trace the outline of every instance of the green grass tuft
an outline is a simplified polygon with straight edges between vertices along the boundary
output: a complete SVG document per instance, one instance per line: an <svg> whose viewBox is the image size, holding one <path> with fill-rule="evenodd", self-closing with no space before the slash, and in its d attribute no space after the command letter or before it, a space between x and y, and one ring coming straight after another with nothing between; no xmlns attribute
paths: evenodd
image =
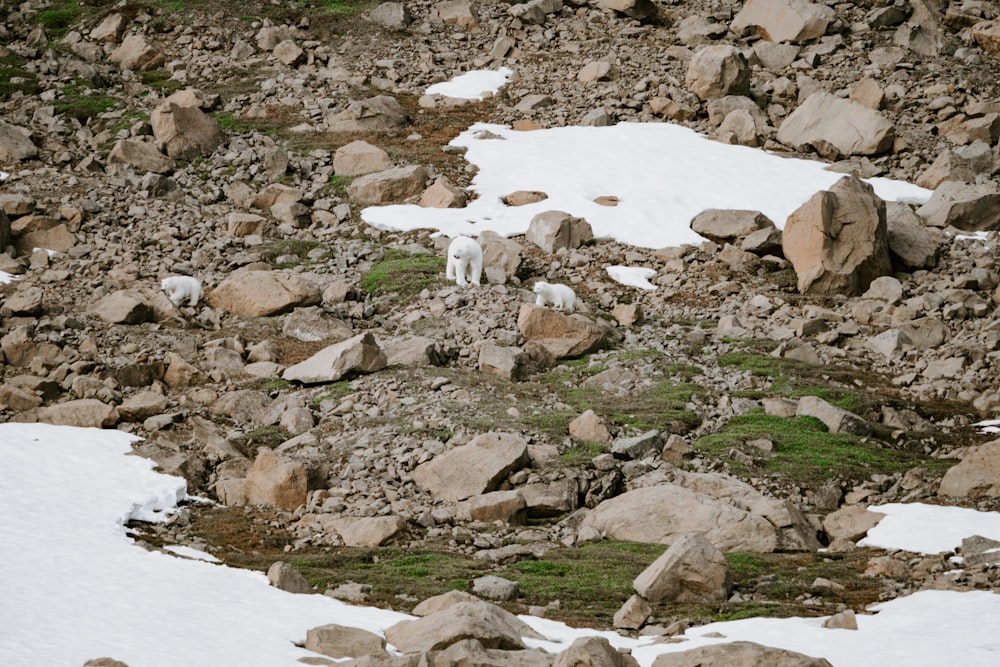
<svg viewBox="0 0 1000 667"><path fill-rule="evenodd" d="M414 297L424 289L443 284L446 262L444 258L433 255L412 254L396 249L388 249L382 260L373 265L370 270L363 275L360 282L362 288L370 295L391 295L402 298Z"/></svg>
<svg viewBox="0 0 1000 667"><path fill-rule="evenodd" d="M768 415L759 409L732 418L720 432L702 437L693 444L695 450L711 456L729 460L728 452L732 449L742 449L748 441L764 437L773 443L774 449L761 464L765 472L777 473L799 484L809 484L820 478L856 480L868 479L875 473L887 474L903 471L926 462L916 455L883 446L874 441L865 441L854 435L830 433L822 422L812 417L785 418ZM748 472L742 464L731 462L735 472Z"/></svg>
<svg viewBox="0 0 1000 667"><path fill-rule="evenodd" d="M39 13L37 18L40 25L53 37L61 37L65 35L69 29L79 18L81 14L81 10L78 5L68 3L64 4L60 3L60 5L43 11Z"/></svg>
<svg viewBox="0 0 1000 667"><path fill-rule="evenodd" d="M307 261L310 252L324 245L320 242L307 239L283 239L266 244L260 248L259 253L261 261L268 262L276 269L288 268ZM295 256L298 261L292 262L277 263L278 257Z"/></svg>

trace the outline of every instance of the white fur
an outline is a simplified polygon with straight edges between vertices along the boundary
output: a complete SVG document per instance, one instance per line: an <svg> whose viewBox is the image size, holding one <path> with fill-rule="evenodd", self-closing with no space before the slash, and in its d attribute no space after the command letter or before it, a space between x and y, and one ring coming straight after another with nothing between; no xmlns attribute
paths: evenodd
<svg viewBox="0 0 1000 667"><path fill-rule="evenodd" d="M448 250L446 273L447 279L456 281L457 285L464 287L470 283L479 286L483 267L483 251L479 244L473 239L463 236L457 236L451 241Z"/></svg>
<svg viewBox="0 0 1000 667"><path fill-rule="evenodd" d="M165 292L169 299L175 306L179 306L186 301L188 306L196 306L202 297L202 286L200 281L194 277L186 276L174 276L163 279L161 283L161 289Z"/></svg>
<svg viewBox="0 0 1000 667"><path fill-rule="evenodd" d="M536 305L541 306L546 306L551 304L555 310L561 311L567 313L573 313L576 302L576 296L574 291L569 286L562 284L553 284L542 281L539 281L534 284L533 291L537 296L536 301Z"/></svg>

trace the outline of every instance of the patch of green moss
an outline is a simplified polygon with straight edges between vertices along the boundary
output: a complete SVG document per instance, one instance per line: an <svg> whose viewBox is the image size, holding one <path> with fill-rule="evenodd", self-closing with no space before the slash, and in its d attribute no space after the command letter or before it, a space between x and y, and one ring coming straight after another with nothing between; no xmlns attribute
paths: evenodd
<svg viewBox="0 0 1000 667"><path fill-rule="evenodd" d="M291 438L292 434L283 427L274 425L260 427L240 436L230 439L230 443L245 456L251 460L255 459L259 448L263 447L274 448Z"/></svg>
<svg viewBox="0 0 1000 667"><path fill-rule="evenodd" d="M559 455L559 464L571 466L583 466L588 464L597 456L608 451L607 447L599 443L587 441L574 441L572 446Z"/></svg>
<svg viewBox="0 0 1000 667"><path fill-rule="evenodd" d="M268 262L276 269L289 268L309 260L309 255L314 249L324 246L320 242L308 239L281 239L264 245L258 250L261 261ZM293 256L298 260L293 262L277 262L279 258Z"/></svg>
<svg viewBox="0 0 1000 667"><path fill-rule="evenodd" d="M853 435L829 432L823 423L812 417L783 418L766 414L758 409L732 418L721 431L698 439L693 445L695 450L714 457L730 460L728 454L732 448L742 449L749 440L768 439L775 447L760 464L765 472L776 473L798 484L812 484L818 478L855 480L868 479L875 473L887 474L903 471L926 462L917 455L894 449L871 440L867 441ZM748 472L742 463L730 462L735 472Z"/></svg>
<svg viewBox="0 0 1000 667"><path fill-rule="evenodd" d="M12 53L5 56L0 56L0 98L7 99L14 93L19 91L27 95L34 95L39 93L41 89L37 82L37 75L24 68L25 62L21 56Z"/></svg>
<svg viewBox="0 0 1000 667"><path fill-rule="evenodd" d="M413 254L393 248L387 250L382 260L373 265L361 278L360 285L369 295L391 295L397 298L407 298L417 295L424 289L443 284L446 262L444 258L432 255Z"/></svg>
<svg viewBox="0 0 1000 667"><path fill-rule="evenodd" d="M82 123L98 115L107 111L115 106L116 100L110 96L94 92L88 88L73 86L66 86L61 96L52 102L56 114L63 114L77 119Z"/></svg>
<svg viewBox="0 0 1000 667"><path fill-rule="evenodd" d="M56 2L48 9L41 11L37 16L38 23L45 29L48 34L54 37L61 37L65 35L69 29L81 16L81 9L77 4L68 2Z"/></svg>

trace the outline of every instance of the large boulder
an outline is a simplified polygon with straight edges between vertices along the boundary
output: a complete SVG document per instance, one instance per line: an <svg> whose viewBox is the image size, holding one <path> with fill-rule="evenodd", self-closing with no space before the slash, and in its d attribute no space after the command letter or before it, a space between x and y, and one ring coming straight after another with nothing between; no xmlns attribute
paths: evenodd
<svg viewBox="0 0 1000 667"><path fill-rule="evenodd" d="M386 629L385 636L388 642L404 653L419 652L444 649L461 640L476 639L486 648L516 650L525 648L522 637L542 639L540 635L514 615L493 604L482 601L470 601L453 604L439 611L415 620L402 621Z"/></svg>
<svg viewBox="0 0 1000 667"><path fill-rule="evenodd" d="M251 471L247 474L244 491L247 504L268 506L293 511L306 502L308 490L308 471L305 465L288 457L280 455L267 448L260 448Z"/></svg>
<svg viewBox="0 0 1000 667"><path fill-rule="evenodd" d="M756 667L765 665L769 667L832 667L831 663L825 659L812 657L784 649L776 648L745 641L737 641L726 643L709 645L681 652L660 654L652 663L652 667Z"/></svg>
<svg viewBox="0 0 1000 667"><path fill-rule="evenodd" d="M976 24L972 29L972 36L983 50L995 57L1000 57L1000 21L994 20L992 21L984 21Z"/></svg>
<svg viewBox="0 0 1000 667"><path fill-rule="evenodd" d="M691 531L703 531L706 538L720 550L765 553L773 552L778 545L778 536L775 527L763 517L675 484L664 484L635 489L600 503L585 520L585 525L589 525L608 538L648 543L670 544Z"/></svg>
<svg viewBox="0 0 1000 667"><path fill-rule="evenodd" d="M681 536L658 558L636 577L632 585L637 593L650 602L678 602L711 603L727 600L732 589L732 576L726 557L700 532L690 532Z"/></svg>
<svg viewBox="0 0 1000 667"><path fill-rule="evenodd" d="M868 184L850 176L844 176L828 191L818 192L789 216L783 231L782 244L785 256L792 263L798 278L799 292L825 295L844 294L850 296L862 294L876 277L891 274L885 204Z"/></svg>
<svg viewBox="0 0 1000 667"><path fill-rule="evenodd" d="M967 449L961 461L946 472L938 488L938 494L944 496L977 499L1000 495L1000 440L994 440L979 446Z"/></svg>
<svg viewBox="0 0 1000 667"><path fill-rule="evenodd" d="M887 202L886 208L887 218L888 244L893 263L908 271L930 268L936 265L941 240L935 237L920 218L908 204L900 202Z"/></svg>
<svg viewBox="0 0 1000 667"><path fill-rule="evenodd" d="M777 134L777 141L801 151L814 150L824 157L831 159L854 155L876 155L890 150L896 137L893 125L878 112L855 102L824 92L814 92L782 122Z"/></svg>
<svg viewBox="0 0 1000 667"><path fill-rule="evenodd" d="M51 424L95 428L109 428L114 426L120 417L115 406L107 404L97 399L85 398L57 404L42 408L38 411L38 421Z"/></svg>
<svg viewBox="0 0 1000 667"><path fill-rule="evenodd" d="M103 298L90 309L92 313L107 323L116 324L137 324L153 321L154 317L154 310L141 293L135 290L122 290L111 293Z"/></svg>
<svg viewBox="0 0 1000 667"><path fill-rule="evenodd" d="M370 332L366 332L327 347L305 360L286 369L282 376L285 380L310 384L334 382L350 374L369 373L375 372L385 367L387 363L387 357Z"/></svg>
<svg viewBox="0 0 1000 667"><path fill-rule="evenodd" d="M345 545L351 547L376 547L386 544L404 531L407 525L405 520L396 514L387 516L365 517L351 520L338 527L338 531Z"/></svg>
<svg viewBox="0 0 1000 667"><path fill-rule="evenodd" d="M817 39L825 34L827 27L837 18L834 9L824 4L811 3L803 0L748 0L734 18L730 28L737 32L754 27L764 39L773 42L784 42L801 43Z"/></svg>
<svg viewBox="0 0 1000 667"><path fill-rule="evenodd" d="M107 161L109 165L118 164L126 164L139 171L161 174L167 174L173 171L175 167L174 160L164 154L153 144L134 138L119 140L109 153Z"/></svg>
<svg viewBox="0 0 1000 667"><path fill-rule="evenodd" d="M675 482L690 490L746 510L767 520L777 531L779 549L787 551L795 550L814 551L821 547L816 537L815 529L807 517L790 501L763 494L748 484L734 477L718 473L677 472Z"/></svg>
<svg viewBox="0 0 1000 667"><path fill-rule="evenodd" d="M305 577L291 564L283 561L277 561L268 569L267 576L270 584L278 589L295 594L313 594L312 588Z"/></svg>
<svg viewBox="0 0 1000 667"><path fill-rule="evenodd" d="M385 639L378 635L360 628L335 624L328 624L307 630L305 649L333 658L356 658L364 656L383 656L387 655Z"/></svg>
<svg viewBox="0 0 1000 667"><path fill-rule="evenodd" d="M749 93L750 69L746 58L733 45L713 45L700 48L691 59L685 77L685 87L703 100L713 99L731 95L743 96Z"/></svg>
<svg viewBox="0 0 1000 667"><path fill-rule="evenodd" d="M870 529L878 524L886 515L882 513L871 511L861 505L847 505L827 515L823 520L823 527L831 542L844 539L855 543L865 536Z"/></svg>
<svg viewBox="0 0 1000 667"><path fill-rule="evenodd" d="M731 243L736 244L741 240L760 230L771 230L776 229L774 222L761 212L752 210L714 209L706 209L692 219L690 225L691 229L700 235L719 244Z"/></svg>
<svg viewBox="0 0 1000 667"><path fill-rule="evenodd" d="M321 292L315 284L301 277L291 273L268 271L247 270L234 272L208 294L207 299L212 308L220 308L235 315L254 317L274 315L287 312L298 306L311 306L321 302Z"/></svg>
<svg viewBox="0 0 1000 667"><path fill-rule="evenodd" d="M530 222L525 237L526 241L533 243L546 252L553 253L562 248L573 249L581 246L593 240L593 234L591 226L585 219L574 217L562 211L552 210L536 214Z"/></svg>
<svg viewBox="0 0 1000 667"><path fill-rule="evenodd" d="M605 637L591 636L576 638L568 648L556 655L551 667L638 667L638 663L631 655L619 651L613 647Z"/></svg>
<svg viewBox="0 0 1000 667"><path fill-rule="evenodd" d="M38 152L37 148L28 136L27 132L16 126L0 120L0 165L6 166L35 156Z"/></svg>
<svg viewBox="0 0 1000 667"><path fill-rule="evenodd" d="M326 117L326 124L331 131L338 132L366 132L391 130L403 127L410 122L400 104L393 96L380 95L368 99L351 102L346 109Z"/></svg>
<svg viewBox="0 0 1000 667"><path fill-rule="evenodd" d="M355 201L364 205L379 205L400 202L410 197L418 196L423 192L428 176L426 168L420 165L413 165L402 167L397 167L361 176L353 180L347 187L347 194Z"/></svg>
<svg viewBox="0 0 1000 667"><path fill-rule="evenodd" d="M950 226L966 231L981 231L994 229L1000 226L1000 191L995 184L972 185L956 181L944 181L936 189L928 201L916 210L916 214L932 227L945 227Z"/></svg>
<svg viewBox="0 0 1000 667"><path fill-rule="evenodd" d="M644 21L655 17L657 12L656 4L650 0L603 0L603 4L606 9L618 12L637 20Z"/></svg>
<svg viewBox="0 0 1000 667"><path fill-rule="evenodd" d="M524 650L509 650L486 648L476 639L465 639L457 642L445 649L431 654L431 662L435 665L490 667L552 667L553 660L552 655L540 648ZM416 653L404 657L417 657Z"/></svg>
<svg viewBox="0 0 1000 667"><path fill-rule="evenodd" d="M220 126L213 118L194 106L181 106L173 102L164 102L155 109L150 118L154 136L164 148L167 155L171 158L189 160L197 157L210 155L223 141L223 135Z"/></svg>
<svg viewBox="0 0 1000 667"><path fill-rule="evenodd" d="M518 316L518 328L522 336L528 341L541 346L556 359L579 356L600 349L606 342L611 332L610 326L602 322L591 320L580 314L566 315L552 309L532 304L522 304Z"/></svg>
<svg viewBox="0 0 1000 667"><path fill-rule="evenodd" d="M356 140L338 148L335 152L333 161L334 171L337 176L352 177L388 170L393 165L389 156L384 150L362 140Z"/></svg>
<svg viewBox="0 0 1000 667"><path fill-rule="evenodd" d="M122 70L144 71L155 69L165 64L166 60L165 56L147 42L143 36L138 34L133 34L125 38L122 42L108 57L111 62L118 63Z"/></svg>
<svg viewBox="0 0 1000 667"><path fill-rule="evenodd" d="M411 473L414 483L437 500L457 501L495 490L508 474L525 466L529 461L527 443L517 435L503 433L486 433L476 437L466 445L457 447L418 466Z"/></svg>

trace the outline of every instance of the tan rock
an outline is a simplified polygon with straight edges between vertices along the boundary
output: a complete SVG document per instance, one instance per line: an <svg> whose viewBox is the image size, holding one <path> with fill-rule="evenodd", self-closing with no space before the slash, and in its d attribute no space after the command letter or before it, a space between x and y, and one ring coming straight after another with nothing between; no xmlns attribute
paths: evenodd
<svg viewBox="0 0 1000 667"><path fill-rule="evenodd" d="M270 585L287 592L297 594L313 594L312 588L306 579L294 566L287 562L277 561L271 565L268 570L267 575Z"/></svg>
<svg viewBox="0 0 1000 667"><path fill-rule="evenodd" d="M642 627L652 614L652 607L639 595L635 594L630 597L615 614L613 618L613 627L617 628L634 630Z"/></svg>
<svg viewBox="0 0 1000 667"><path fill-rule="evenodd" d="M526 508L526 500L519 490L507 490L485 493L460 502L456 505L456 517L464 521L470 520L488 522L499 521L506 524L519 525L524 523Z"/></svg>
<svg viewBox="0 0 1000 667"><path fill-rule="evenodd" d="M601 0L604 7L610 10L624 14L629 17L640 21L644 21L655 17L657 13L656 5L650 0Z"/></svg>
<svg viewBox="0 0 1000 667"><path fill-rule="evenodd" d="M168 387L175 388L194 386L203 384L205 380L205 376L201 371L178 354L171 352L166 355L167 368L164 375L164 381Z"/></svg>
<svg viewBox="0 0 1000 667"><path fill-rule="evenodd" d="M385 151L363 140L356 140L338 148L334 154L333 164L335 173L339 176L350 177L358 176L388 170L392 165L390 157Z"/></svg>
<svg viewBox="0 0 1000 667"><path fill-rule="evenodd" d="M401 651L408 653L443 649L462 639L477 639L485 648L498 648L508 650L525 649L522 637L541 638L538 634L517 617L495 605L483 601L471 602L461 602L449 606L442 610L415 620L403 621L385 629L386 640Z"/></svg>
<svg viewBox="0 0 1000 667"><path fill-rule="evenodd" d="M938 488L938 494L944 496L977 499L1000 495L1000 440L995 440L965 451L961 461L946 472Z"/></svg>
<svg viewBox="0 0 1000 667"><path fill-rule="evenodd" d="M118 421L119 415L115 407L96 399L87 398L60 403L39 409L37 418L40 422L52 424L94 428L112 428Z"/></svg>
<svg viewBox="0 0 1000 667"><path fill-rule="evenodd" d="M154 317L153 309L140 292L133 290L121 290L107 295L91 308L91 313L108 323L115 324L137 324L152 321Z"/></svg>
<svg viewBox="0 0 1000 667"><path fill-rule="evenodd" d="M359 628L334 624L329 624L309 629L306 636L305 649L311 651L334 658L358 658L366 656L381 656L388 655L386 648L386 641L381 636Z"/></svg>
<svg viewBox="0 0 1000 667"><path fill-rule="evenodd" d="M557 359L577 356L600 349L606 342L611 331L610 327L605 323L591 320L580 314L566 315L545 307L522 303L518 318L518 329L527 341L539 345Z"/></svg>
<svg viewBox="0 0 1000 667"><path fill-rule="evenodd" d="M287 457L279 455L267 448L262 447L258 451L253 467L246 478L245 487L246 503L253 505L263 505L293 511L306 502L308 487L308 472L304 464Z"/></svg>
<svg viewBox="0 0 1000 667"><path fill-rule="evenodd" d="M732 576L724 555L699 532L689 532L677 538L670 547L634 580L633 586L637 593L645 599L655 603L666 601L677 602L712 603L728 599L732 586Z"/></svg>
<svg viewBox="0 0 1000 667"><path fill-rule="evenodd" d="M433 21L456 27L464 31L474 32L480 29L476 10L471 0L445 0L432 5L430 16Z"/></svg>
<svg viewBox="0 0 1000 667"><path fill-rule="evenodd" d="M133 34L126 37L118 47L107 58L112 62L118 63L122 70L145 71L155 69L165 64L166 60L163 54L147 43L144 37L138 34Z"/></svg>
<svg viewBox="0 0 1000 667"><path fill-rule="evenodd" d="M603 422L592 409L588 409L570 422L568 428L570 436L582 440L604 444L610 444L611 440L611 434Z"/></svg>
<svg viewBox="0 0 1000 667"><path fill-rule="evenodd" d="M775 527L765 519L727 503L673 484L635 489L601 502L584 522L609 538L651 543L670 544L684 534L694 531L705 531L705 537L720 550L765 553L773 551L779 542Z"/></svg>
<svg viewBox="0 0 1000 667"><path fill-rule="evenodd" d="M166 102L155 108L150 117L154 136L171 158L188 160L197 157L210 155L223 141L223 135L220 127L214 119L196 107L180 106L172 102Z"/></svg>
<svg viewBox="0 0 1000 667"><path fill-rule="evenodd" d="M370 332L366 332L325 348L308 359L287 368L282 375L285 380L311 384L337 381L348 374L371 373L380 370L386 366L387 362L386 356Z"/></svg>
<svg viewBox="0 0 1000 667"><path fill-rule="evenodd" d="M219 308L236 315L255 317L274 315L287 312L298 306L309 306L318 304L321 299L320 290L315 284L295 274L276 271L264 271L245 270L235 272L228 277L215 289L208 294L207 300L213 308Z"/></svg>
<svg viewBox="0 0 1000 667"><path fill-rule="evenodd" d="M421 194L420 202L420 206L432 208L461 208L465 206L466 202L466 194L463 190L450 184L447 178L440 177L429 187Z"/></svg>
<svg viewBox="0 0 1000 667"><path fill-rule="evenodd" d="M866 535L869 530L881 521L885 514L871 511L859 505L847 505L826 516L823 521L823 527L831 541L838 539L844 539L856 542Z"/></svg>
<svg viewBox="0 0 1000 667"><path fill-rule="evenodd" d="M791 262L797 274L799 291L804 293L857 295L865 291L875 278L892 273L888 247L885 203L875 195L871 186L853 177L844 176L830 190L817 193L788 217L782 236L785 257Z"/></svg>
<svg viewBox="0 0 1000 667"><path fill-rule="evenodd" d="M761 212L749 210L715 209L707 209L694 217L691 221L690 226L693 231L719 244L734 243L761 229L771 229L775 228L774 222Z"/></svg>
<svg viewBox="0 0 1000 667"><path fill-rule="evenodd" d="M589 243L593 238L592 228L586 220L574 217L562 211L547 211L535 215L530 222L525 237L526 241L533 243L548 253L553 253L562 248L573 249Z"/></svg>
<svg viewBox="0 0 1000 667"><path fill-rule="evenodd" d="M411 474L415 484L438 500L458 501L493 490L512 472L528 464L527 443L517 435L502 433L486 433L473 438L467 445L459 446L415 468Z"/></svg>
<svg viewBox="0 0 1000 667"><path fill-rule="evenodd" d="M346 109L328 116L325 122L330 130L336 132L361 132L382 131L396 129L406 126L409 122L399 102L393 97L385 95L380 95L370 98L351 102Z"/></svg>
<svg viewBox="0 0 1000 667"><path fill-rule="evenodd" d="M777 134L777 141L801 151L813 149L825 158L832 159L854 155L873 155L883 153L891 149L895 138L894 125L877 111L851 101L821 91L812 94L782 122Z"/></svg>
<svg viewBox="0 0 1000 667"><path fill-rule="evenodd" d="M757 667L765 665L769 667L833 667L826 659L812 657L791 651L744 641L736 641L727 643L714 644L680 652L660 654L652 663L652 667Z"/></svg>
<svg viewBox="0 0 1000 667"><path fill-rule="evenodd" d="M124 139L117 142L108 155L108 164L126 164L142 172L151 172L161 174L171 173L175 167L174 160L161 153L153 144L137 139Z"/></svg>
<svg viewBox="0 0 1000 667"><path fill-rule="evenodd" d="M928 226L937 227L952 226L965 231L981 231L991 229L1000 224L1000 189L994 184L981 184L975 185L949 180L941 183L935 190L930 199L915 212Z"/></svg>
<svg viewBox="0 0 1000 667"><path fill-rule="evenodd" d="M384 545L398 536L406 527L406 522L402 517L395 515L371 517L360 518L340 527L338 531L346 546L353 547L375 547Z"/></svg>
<svg viewBox="0 0 1000 667"><path fill-rule="evenodd" d="M820 4L806 2L802 0L748 0L734 18L731 26L734 31L742 31L748 28L756 28L764 39L774 42L785 42L802 43L816 39L824 35L827 27L837 18L833 8Z"/></svg>
<svg viewBox="0 0 1000 667"><path fill-rule="evenodd" d="M15 234L14 245L19 254L30 254L34 249L39 248L62 253L68 252L77 242L77 237L66 224L60 223L53 226L24 233L19 235Z"/></svg>
<svg viewBox="0 0 1000 667"><path fill-rule="evenodd" d="M638 662L629 654L621 652L614 648L605 637L592 636L576 638L568 648L556 655L552 667L638 667Z"/></svg>
<svg viewBox="0 0 1000 667"><path fill-rule="evenodd" d="M544 200L549 197L546 193L538 191L529 191L519 190L511 193L502 198L503 203L509 206L521 206L536 203Z"/></svg>
<svg viewBox="0 0 1000 667"><path fill-rule="evenodd" d="M19 127L0 120L0 164L13 164L37 155L38 149L31 140L29 132Z"/></svg>
<svg viewBox="0 0 1000 667"><path fill-rule="evenodd" d="M713 99L729 95L745 95L749 92L750 70L747 60L736 48L730 45L713 45L700 48L691 59L685 77L685 87L703 100Z"/></svg>
<svg viewBox="0 0 1000 667"><path fill-rule="evenodd" d="M422 165L391 168L383 171L361 176L353 180L347 187L347 193L350 198L360 204L371 205L379 205L400 202L410 197L417 197L424 191L424 187L428 177L428 172Z"/></svg>

